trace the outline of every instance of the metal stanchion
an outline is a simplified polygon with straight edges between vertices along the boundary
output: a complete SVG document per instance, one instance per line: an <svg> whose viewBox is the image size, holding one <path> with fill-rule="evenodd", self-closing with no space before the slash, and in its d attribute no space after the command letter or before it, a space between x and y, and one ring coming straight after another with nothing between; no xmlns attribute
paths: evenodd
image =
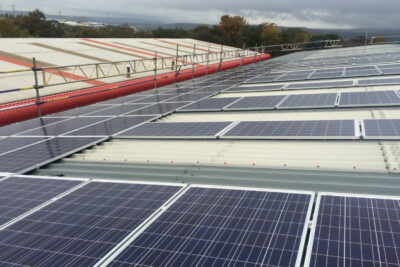
<svg viewBox="0 0 400 267"><path fill-rule="evenodd" d="M156 94L158 94L157 89L157 51L155 52L154 63L154 83Z"/></svg>
<svg viewBox="0 0 400 267"><path fill-rule="evenodd" d="M34 56L33 58L33 64L32 69L34 73L35 84L34 87L36 91L36 103L38 107L38 114L40 118L42 116L40 102L40 98L39 87L40 89L38 82L37 72L38 70L36 60Z"/></svg>
<svg viewBox="0 0 400 267"><path fill-rule="evenodd" d="M193 60L192 65L192 80L194 77L194 60L196 53L196 44L194 44L193 57L193 59L192 62Z"/></svg>
<svg viewBox="0 0 400 267"><path fill-rule="evenodd" d="M207 58L206 69L206 75L208 75L209 64L210 50L210 45L209 43L208 50Z"/></svg>
<svg viewBox="0 0 400 267"><path fill-rule="evenodd" d="M175 74L174 83L178 82L177 81L178 69L178 62L179 50L179 46L177 43L176 49L176 53L175 68Z"/></svg>

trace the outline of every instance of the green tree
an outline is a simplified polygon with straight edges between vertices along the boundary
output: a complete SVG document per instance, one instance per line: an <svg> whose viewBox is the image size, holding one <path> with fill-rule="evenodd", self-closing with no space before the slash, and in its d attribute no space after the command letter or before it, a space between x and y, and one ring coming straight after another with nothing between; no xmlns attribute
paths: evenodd
<svg viewBox="0 0 400 267"><path fill-rule="evenodd" d="M261 39L261 41L263 45L274 45L279 44L282 42L282 38L281 33L277 25L274 23L266 22L268 23L262 24Z"/></svg>
<svg viewBox="0 0 400 267"><path fill-rule="evenodd" d="M27 30L21 30L19 27L15 25L11 19L7 18L3 17L5 18L0 17L0 37L29 37L29 34Z"/></svg>
<svg viewBox="0 0 400 267"><path fill-rule="evenodd" d="M239 47L241 47L243 43L243 39L242 32L244 27L247 23L245 19L243 17L239 16L235 16L223 15L220 20L219 24L217 27L218 37L221 44Z"/></svg>

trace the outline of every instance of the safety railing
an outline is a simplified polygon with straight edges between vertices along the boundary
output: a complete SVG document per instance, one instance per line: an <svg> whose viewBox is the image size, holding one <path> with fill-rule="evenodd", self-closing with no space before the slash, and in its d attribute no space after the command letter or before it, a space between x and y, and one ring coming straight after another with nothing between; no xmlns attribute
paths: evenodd
<svg viewBox="0 0 400 267"><path fill-rule="evenodd" d="M176 56L172 57L159 56L156 51L153 58L100 63L45 67L37 65L35 57L32 61L32 68L0 71L0 80L3 73L6 74L29 72L33 72L34 81L34 85L24 87L0 90L0 94L15 92L25 90L35 90L36 94L36 99L23 105L13 106L0 110L1 111L18 108L25 106L38 105L38 113L41 117L41 110L40 105L45 103L67 98L67 97L54 98L45 101L41 100L40 90L46 87L59 86L83 82L87 82L93 85L106 85L110 83L103 81L111 78L120 77L124 77L131 79L142 78L141 80L120 86L111 87L72 96L71 97L81 96L85 94L96 93L133 85L150 81L154 81L155 87L157 89L157 81L163 79L171 77L171 72L174 77L174 82L176 82L178 76L184 73L191 73L193 79L196 68L203 68L207 76L210 64L218 64L217 70L220 70L223 62L237 59L241 59L241 66L245 58L254 57L261 54L261 48L255 51L247 49L225 50L221 46L221 51L217 52L208 50L210 51L203 53L195 53L196 47L194 46L194 54L179 55L179 48L177 45ZM111 83L123 81L121 80L109 82ZM169 72L169 75L162 75Z"/></svg>

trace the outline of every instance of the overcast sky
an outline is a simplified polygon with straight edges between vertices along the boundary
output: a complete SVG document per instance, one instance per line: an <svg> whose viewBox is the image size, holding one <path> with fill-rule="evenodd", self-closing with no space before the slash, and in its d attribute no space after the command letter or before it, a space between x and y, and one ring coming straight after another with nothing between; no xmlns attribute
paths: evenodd
<svg viewBox="0 0 400 267"><path fill-rule="evenodd" d="M400 0L198 0L194 1L188 0L103 0L92 1L71 0L0 0L2 10L10 10L13 3L16 10L26 10L38 8L49 14L58 14L59 10L65 15L92 16L106 16L107 11L110 17L120 16L129 17L140 17L144 16L163 23L171 23L182 22L216 24L222 14L239 15L243 16L251 23L259 23L267 21L274 22L281 26L288 26L318 28L352 28L356 27L367 28L400 28Z"/></svg>

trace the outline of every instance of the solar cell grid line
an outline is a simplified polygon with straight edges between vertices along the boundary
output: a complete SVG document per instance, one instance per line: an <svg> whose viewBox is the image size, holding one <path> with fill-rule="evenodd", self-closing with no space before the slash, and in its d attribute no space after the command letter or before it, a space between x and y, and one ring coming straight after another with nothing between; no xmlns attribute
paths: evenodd
<svg viewBox="0 0 400 267"><path fill-rule="evenodd" d="M5 137L7 138L0 139L0 155L6 154L19 149L23 149L25 147L33 145L33 144L41 142L48 139L49 138L41 137Z"/></svg>
<svg viewBox="0 0 400 267"><path fill-rule="evenodd" d="M89 113L106 109L116 106L115 104L109 105L90 105L82 107L55 113L45 116L48 117L61 117L65 116L68 117L72 117L83 116Z"/></svg>
<svg viewBox="0 0 400 267"><path fill-rule="evenodd" d="M143 266L254 266L300 266L301 253L305 239L313 195L307 192L298 192L266 190L247 188L192 186L156 218L140 233L116 255L103 264L109 266L126 266L130 265Z"/></svg>
<svg viewBox="0 0 400 267"><path fill-rule="evenodd" d="M392 78L374 79L359 79L358 81L358 85L360 86L377 85L394 84L400 84L400 77L398 78Z"/></svg>
<svg viewBox="0 0 400 267"><path fill-rule="evenodd" d="M170 99L171 98L178 96L180 94L155 94L157 95L148 96L144 98L139 99L131 101L130 103L150 103L159 102Z"/></svg>
<svg viewBox="0 0 400 267"><path fill-rule="evenodd" d="M354 85L354 81L352 80L348 81L333 81L323 82L303 83L290 83L287 87L286 85L285 89L306 89L325 88L351 87Z"/></svg>
<svg viewBox="0 0 400 267"><path fill-rule="evenodd" d="M162 102L160 103L156 103L134 111L132 112L126 113L123 115L153 115L155 114L160 115L164 115L172 112L178 108L182 107L191 103L193 102Z"/></svg>
<svg viewBox="0 0 400 267"><path fill-rule="evenodd" d="M120 242L158 210L183 187L179 185L170 185L121 182L103 182L93 181L66 195L43 208L0 231L0 262L9 264L43 266L60 266L66 264L72 266L93 266Z"/></svg>
<svg viewBox="0 0 400 267"><path fill-rule="evenodd" d="M332 108L336 106L337 93L326 93L324 94L306 94L290 95L281 103L276 107L279 109L285 109L308 108Z"/></svg>
<svg viewBox="0 0 400 267"><path fill-rule="evenodd" d="M87 117L93 117L97 116L98 117L110 117L122 115L126 113L131 112L148 106L151 104L137 103L127 103L129 104L119 105L106 109L89 113L84 116Z"/></svg>
<svg viewBox="0 0 400 267"><path fill-rule="evenodd" d="M314 213L315 222L312 227L304 266L400 266L400 255L399 246L400 226L399 222L400 214L400 197L364 195L331 193L320 193L317 198L316 205L316 209Z"/></svg>
<svg viewBox="0 0 400 267"><path fill-rule="evenodd" d="M235 102L228 106L223 109L226 110L252 110L269 109L273 109L287 96L285 95L275 95L271 96L264 96L244 97L239 100L240 101Z"/></svg>
<svg viewBox="0 0 400 267"><path fill-rule="evenodd" d="M42 142L34 144L23 149L17 150L0 156L0 172L23 173L34 169L83 149L106 140L108 138L100 137L83 137L79 138L75 137L54 137L56 138L51 138Z"/></svg>
<svg viewBox="0 0 400 267"><path fill-rule="evenodd" d="M339 104L340 107L353 106L387 106L400 105L400 98L396 92L397 91L368 91L366 92L345 92L341 93Z"/></svg>
<svg viewBox="0 0 400 267"><path fill-rule="evenodd" d="M71 179L67 180L58 177L54 179L46 177L26 177L12 176L8 178L0 181L0 228L7 223L15 219L25 213L35 208L61 194L69 190L83 182L84 180Z"/></svg>
<svg viewBox="0 0 400 267"><path fill-rule="evenodd" d="M97 123L101 121L109 119L108 117L76 117L66 120L39 128L23 132L15 136L56 136L61 135L86 126Z"/></svg>
<svg viewBox="0 0 400 267"><path fill-rule="evenodd" d="M249 86L243 87L245 86L239 86L233 87L223 90L223 92L248 92L267 91L278 91L283 89L284 85L280 84L281 85L269 85L253 86Z"/></svg>
<svg viewBox="0 0 400 267"><path fill-rule="evenodd" d="M400 140L400 119L363 119L361 125L362 127L363 139L372 139L385 140L389 139Z"/></svg>
<svg viewBox="0 0 400 267"><path fill-rule="evenodd" d="M74 131L70 132L63 136L110 136L122 131L130 128L134 126L153 119L158 117L154 115L152 116L128 116L130 117L124 116L116 117L109 120L105 121Z"/></svg>
<svg viewBox="0 0 400 267"><path fill-rule="evenodd" d="M355 139L360 137L360 134L357 130L358 128L355 120L316 120L304 121L298 120L300 121L241 121L231 129L222 135L219 139Z"/></svg>
<svg viewBox="0 0 400 267"><path fill-rule="evenodd" d="M219 133L227 127L233 123L231 122L149 122L120 133L115 137L128 138L140 138L173 139L215 139L217 134Z"/></svg>
<svg viewBox="0 0 400 267"><path fill-rule="evenodd" d="M187 112L206 111L219 111L221 110L232 103L234 103L240 99L239 97L227 97L225 98L208 98L201 100L198 101L184 107L177 109L177 112Z"/></svg>
<svg viewBox="0 0 400 267"><path fill-rule="evenodd" d="M37 118L24 121L0 127L0 136L9 136L24 132L31 129L35 129L41 127L65 120L67 119L65 118L54 118L45 117L41 118Z"/></svg>

